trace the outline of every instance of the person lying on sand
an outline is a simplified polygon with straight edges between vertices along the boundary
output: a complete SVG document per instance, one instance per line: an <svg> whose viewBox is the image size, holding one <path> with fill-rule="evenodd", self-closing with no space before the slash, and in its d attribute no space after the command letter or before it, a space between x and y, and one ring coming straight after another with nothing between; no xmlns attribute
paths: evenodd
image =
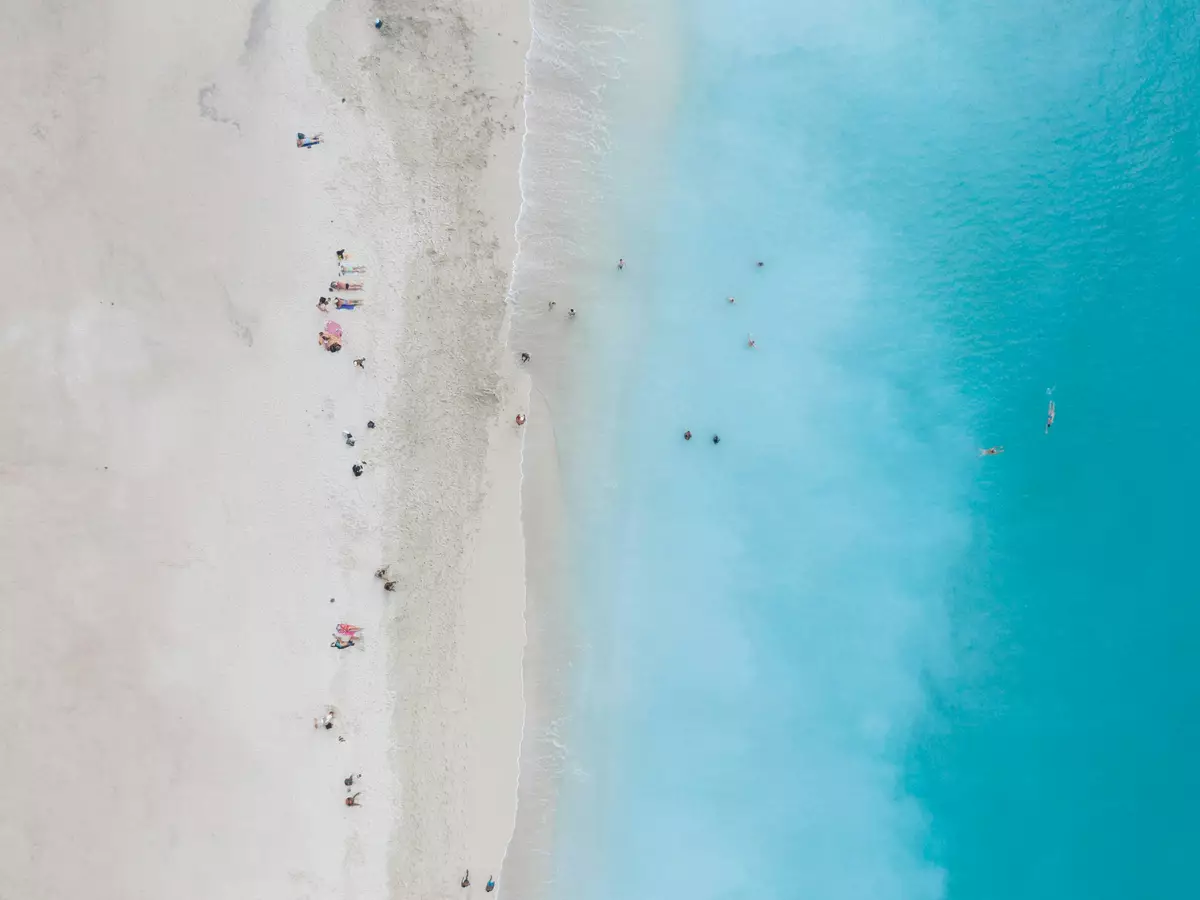
<svg viewBox="0 0 1200 900"><path fill-rule="evenodd" d="M397 582L393 580L385 581L384 587L385 591L394 592L396 587Z"/></svg>
<svg viewBox="0 0 1200 900"><path fill-rule="evenodd" d="M335 301L335 306L338 310L343 309L353 310L363 303L363 300L359 299L350 300L350 299L337 298Z"/></svg>
<svg viewBox="0 0 1200 900"><path fill-rule="evenodd" d="M980 457L985 456L998 455L1004 452L1004 446L995 446L990 448L980 448L979 453Z"/></svg>
<svg viewBox="0 0 1200 900"><path fill-rule="evenodd" d="M341 290L345 291L362 290L364 285L360 282L331 281L329 290Z"/></svg>
<svg viewBox="0 0 1200 900"><path fill-rule="evenodd" d="M355 265L351 266L339 265L339 274L343 275L350 274L358 274L365 273L366 269L366 265Z"/></svg>
<svg viewBox="0 0 1200 900"><path fill-rule="evenodd" d="M319 333L319 344L326 350L332 353L340 351L342 347L340 340L337 336L323 331Z"/></svg>
<svg viewBox="0 0 1200 900"><path fill-rule="evenodd" d="M362 358L358 358L354 359L354 365L360 368L365 369L366 357Z"/></svg>
<svg viewBox="0 0 1200 900"><path fill-rule="evenodd" d="M335 641L331 643L331 647L341 650L355 646L355 641L353 640L344 641L344 643L340 637L335 637Z"/></svg>
<svg viewBox="0 0 1200 900"><path fill-rule="evenodd" d="M306 148L314 146L322 142L322 133L318 133L308 137L303 133L297 133L297 139L296 144L298 148Z"/></svg>
<svg viewBox="0 0 1200 900"><path fill-rule="evenodd" d="M495 887L495 882L494 877L490 876L485 888L485 892L492 892Z"/></svg>

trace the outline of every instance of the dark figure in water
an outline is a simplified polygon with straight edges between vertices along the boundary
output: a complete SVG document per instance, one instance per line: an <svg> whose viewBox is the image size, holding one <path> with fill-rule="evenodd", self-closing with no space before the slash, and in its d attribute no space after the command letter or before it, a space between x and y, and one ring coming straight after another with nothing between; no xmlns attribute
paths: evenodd
<svg viewBox="0 0 1200 900"><path fill-rule="evenodd" d="M715 444L719 444L721 439L720 439L719 435L714 434L712 438L712 442L715 446Z"/></svg>
<svg viewBox="0 0 1200 900"><path fill-rule="evenodd" d="M757 263L757 267L764 267L765 263L762 261L758 261Z"/></svg>
<svg viewBox="0 0 1200 900"><path fill-rule="evenodd" d="M692 437L692 434L690 430L686 430L683 436L686 441L690 441Z"/></svg>

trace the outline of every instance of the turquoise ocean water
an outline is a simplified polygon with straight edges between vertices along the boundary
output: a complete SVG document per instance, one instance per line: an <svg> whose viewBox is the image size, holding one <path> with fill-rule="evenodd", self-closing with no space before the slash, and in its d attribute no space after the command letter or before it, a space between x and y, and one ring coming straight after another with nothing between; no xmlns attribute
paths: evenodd
<svg viewBox="0 0 1200 900"><path fill-rule="evenodd" d="M549 859L545 897L971 899L1198 897L1200 775L1193 760L1200 684L1191 519L1198 492L1190 362L1200 323L1195 295L1200 206L1200 22L1195 4L1102 2L946 4L857 0L845 3L658 1L637 6L535 1L516 333L557 376L540 384L553 408L564 493L565 590L574 654L554 732L558 812L539 852ZM1059 408L1052 433L1043 431L1048 400ZM1006 453L981 460L976 448L995 445Z"/></svg>

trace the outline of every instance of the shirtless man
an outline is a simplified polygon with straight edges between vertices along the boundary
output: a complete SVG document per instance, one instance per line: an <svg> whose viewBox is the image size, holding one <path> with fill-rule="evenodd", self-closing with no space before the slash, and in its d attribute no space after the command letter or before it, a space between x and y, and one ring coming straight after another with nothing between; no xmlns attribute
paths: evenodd
<svg viewBox="0 0 1200 900"><path fill-rule="evenodd" d="M363 290L363 283L359 282L331 281L329 290L333 291L337 290L344 291Z"/></svg>
<svg viewBox="0 0 1200 900"><path fill-rule="evenodd" d="M1048 433L1054 422L1055 414L1055 403L1051 400L1049 403L1047 420L1045 426L1045 433Z"/></svg>
<svg viewBox="0 0 1200 900"><path fill-rule="evenodd" d="M1004 446L994 446L994 447L983 449L982 447L979 451L980 457L985 456L998 455L1004 452Z"/></svg>

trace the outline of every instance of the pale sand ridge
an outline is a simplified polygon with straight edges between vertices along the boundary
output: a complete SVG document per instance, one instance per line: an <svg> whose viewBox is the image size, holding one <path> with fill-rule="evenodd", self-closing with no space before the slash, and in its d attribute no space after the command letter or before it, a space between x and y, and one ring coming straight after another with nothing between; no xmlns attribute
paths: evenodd
<svg viewBox="0 0 1200 900"><path fill-rule="evenodd" d="M407 38L395 9L383 35L368 27L370 9L308 3L160 4L114 0L63 8L20 0L0 10L0 86L10 135L0 165L1 261L31 283L31 300L7 304L0 320L4 367L0 445L0 671L11 723L0 740L5 813L0 817L0 898L25 898L458 897L477 893L500 863L513 823L520 732L523 566L518 510L520 434L510 422L521 400L501 345L516 188L525 10L414 13ZM365 308L331 315L346 327L346 350L334 356L318 350L316 297L337 273L332 251L346 245L368 268ZM336 621L367 626L364 644L344 653L327 647ZM363 808L345 809L343 776L362 771ZM393 564L401 589L386 595L370 573L382 561ZM313 731L311 720L330 702L340 711L334 733ZM324 131L328 143L307 152L294 148L295 131ZM421 76L390 92L387 75L420 60ZM463 865L472 867L472 891L458 889ZM341 429L356 431L357 448L341 445ZM348 471L356 458L369 465L361 480ZM326 66L328 46L349 50Z"/></svg>

